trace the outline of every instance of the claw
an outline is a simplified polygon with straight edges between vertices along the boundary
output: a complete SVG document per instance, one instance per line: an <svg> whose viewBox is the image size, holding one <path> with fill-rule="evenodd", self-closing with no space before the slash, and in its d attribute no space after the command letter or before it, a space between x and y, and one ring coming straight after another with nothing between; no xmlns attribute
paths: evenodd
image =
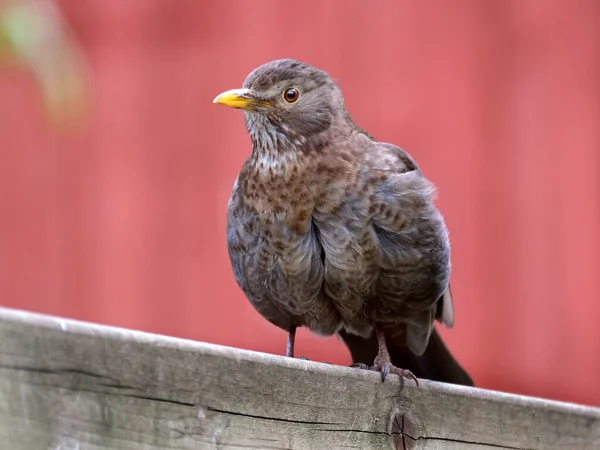
<svg viewBox="0 0 600 450"><path fill-rule="evenodd" d="M410 370L398 368L391 364L391 362L381 364L376 362L373 366L368 366L362 363L356 363L349 366L351 367L366 370L377 371L381 373L382 382L384 382L389 374L395 374L401 377L408 379L413 380L418 387L419 383L417 378Z"/></svg>
<svg viewBox="0 0 600 450"><path fill-rule="evenodd" d="M415 383L417 387L419 387L419 383L417 377L410 371L409 370L396 368L397 374L407 379L412 379Z"/></svg>
<svg viewBox="0 0 600 450"><path fill-rule="evenodd" d="M377 331L377 335L379 344L379 348L377 356L374 361L373 366L368 366L362 363L353 363L350 367L360 368L358 369L377 371L381 373L381 379L383 383L387 376L391 373L407 379L413 380L418 387L419 385L418 380L414 374L410 370L399 368L393 365L391 361L385 340L385 337L382 330L378 328Z"/></svg>
<svg viewBox="0 0 600 450"><path fill-rule="evenodd" d="M381 379L383 383L389 372L391 363L390 363L382 366L380 370L381 374Z"/></svg>
<svg viewBox="0 0 600 450"><path fill-rule="evenodd" d="M362 369L363 370L370 370L370 367L363 363L354 363L349 366L349 367Z"/></svg>

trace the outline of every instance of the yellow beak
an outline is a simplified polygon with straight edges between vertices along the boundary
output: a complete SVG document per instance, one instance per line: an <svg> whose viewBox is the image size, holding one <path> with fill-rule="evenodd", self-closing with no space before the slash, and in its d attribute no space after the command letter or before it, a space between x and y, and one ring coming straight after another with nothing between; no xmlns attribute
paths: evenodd
<svg viewBox="0 0 600 450"><path fill-rule="evenodd" d="M213 101L213 103L220 104L235 108L249 110L256 106L268 106L269 103L257 99L252 96L249 89L232 89L218 95Z"/></svg>

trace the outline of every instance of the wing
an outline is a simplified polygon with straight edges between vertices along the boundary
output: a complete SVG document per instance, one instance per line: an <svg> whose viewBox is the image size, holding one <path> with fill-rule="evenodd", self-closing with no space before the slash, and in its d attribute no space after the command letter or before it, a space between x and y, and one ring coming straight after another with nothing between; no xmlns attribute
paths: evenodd
<svg viewBox="0 0 600 450"><path fill-rule="evenodd" d="M364 172L365 177L370 177L369 183L376 185L370 207L374 213L371 222L379 240L380 269L378 301L373 313L390 331L396 330L398 339L404 339L411 350L418 355L423 354L432 331L434 318L438 315L438 306L444 305L440 301L448 287L450 270L450 252L447 229L440 213L434 205L435 188L423 175L412 157L404 150L390 144L377 144L377 149L370 154ZM451 316L453 307L442 308Z"/></svg>
<svg viewBox="0 0 600 450"><path fill-rule="evenodd" d="M408 152L399 147L392 144L386 143L376 143L380 148L395 155L397 160L395 167L397 173L404 173L412 171L415 171L421 174L423 174L416 162Z"/></svg>

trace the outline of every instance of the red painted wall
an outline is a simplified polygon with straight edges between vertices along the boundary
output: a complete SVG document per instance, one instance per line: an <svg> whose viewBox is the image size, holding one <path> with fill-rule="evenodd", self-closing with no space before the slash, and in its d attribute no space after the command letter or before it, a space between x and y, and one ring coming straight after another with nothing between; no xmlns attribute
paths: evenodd
<svg viewBox="0 0 600 450"><path fill-rule="evenodd" d="M400 145L411 153L440 190L439 203L451 231L453 247L453 288L457 317L455 329L441 333L481 387L600 405L600 298L600 2L562 0L419 2L414 1L342 2L219 1L105 0L100 2L58 1L85 51L95 77L95 105L87 127L79 135L61 136L49 130L37 106L36 92L28 75L14 68L0 72L0 305L280 354L285 350L285 334L261 318L249 305L232 278L225 243L225 212L231 186L250 148L241 113L211 104L216 93L240 86L247 73L258 64L280 57L296 57L327 70L338 80L355 120L379 139ZM313 360L349 363L347 350L334 338L326 340L301 332L297 352Z"/></svg>

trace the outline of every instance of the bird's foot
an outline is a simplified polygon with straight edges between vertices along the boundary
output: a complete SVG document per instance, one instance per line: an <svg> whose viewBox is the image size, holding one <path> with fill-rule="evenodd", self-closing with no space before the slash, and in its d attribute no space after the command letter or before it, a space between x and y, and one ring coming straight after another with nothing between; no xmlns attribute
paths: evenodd
<svg viewBox="0 0 600 450"><path fill-rule="evenodd" d="M390 360L389 355L383 355L379 354L374 361L374 365L370 368L381 373L382 382L384 382L387 375L391 373L407 379L413 379L417 386L419 385L418 380L414 374L410 370L399 368L393 365Z"/></svg>
<svg viewBox="0 0 600 450"><path fill-rule="evenodd" d="M419 385L418 379L410 370L399 368L393 365L389 360L385 361L385 358L381 358L378 356L375 360L373 365L369 366L363 363L358 363L350 365L350 367L358 368L364 370L368 370L380 372L382 381L383 383L388 374L395 374L401 377L413 380L418 387Z"/></svg>
<svg viewBox="0 0 600 450"><path fill-rule="evenodd" d="M391 373L407 379L412 379L419 386L416 376L409 370L399 368L393 365L388 351L384 332L382 327L376 327L376 331L378 342L378 352L376 357L375 357L373 365L369 367L365 364L359 363L351 365L351 367L357 367L361 369L368 370L377 371L381 373L382 382L384 382L387 375Z"/></svg>
<svg viewBox="0 0 600 450"><path fill-rule="evenodd" d="M354 368L358 368L364 370L371 370L370 366L367 365L363 363L354 363L349 366L349 367Z"/></svg>

